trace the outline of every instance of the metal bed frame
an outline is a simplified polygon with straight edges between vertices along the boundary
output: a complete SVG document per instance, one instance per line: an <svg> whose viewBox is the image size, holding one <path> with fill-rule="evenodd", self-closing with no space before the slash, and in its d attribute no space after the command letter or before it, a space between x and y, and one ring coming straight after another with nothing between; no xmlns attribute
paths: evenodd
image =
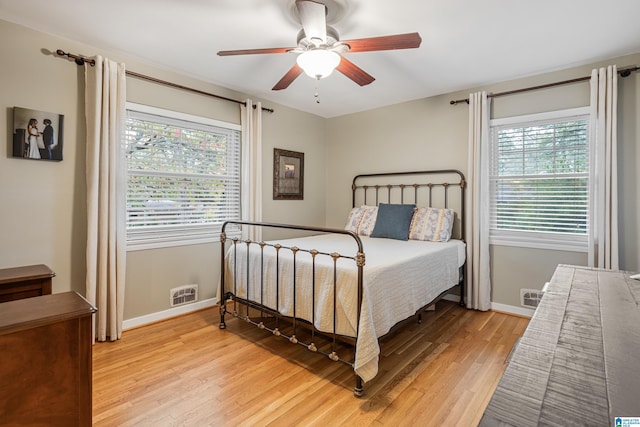
<svg viewBox="0 0 640 427"><path fill-rule="evenodd" d="M322 354L334 361L339 361L354 367L354 361L341 358L337 352L337 344L346 342L352 344L354 359L359 325L363 291L363 273L366 262L362 241L356 233L342 229L247 221L226 221L222 227L220 238L221 250L220 329L226 329L225 315L228 313L272 334L286 339L294 344L302 345L312 352ZM466 184L464 175L459 170L447 169L441 170L365 174L356 176L352 183L352 207L356 207L357 200L362 199L365 206L369 197L374 196L376 206L380 203L391 203L399 199L399 203L404 203L408 193L413 193L412 201L418 206L419 193L426 191L428 198L427 206L431 207L434 191L442 190L445 209L449 206L449 192L451 188L459 188L460 202L458 214L460 222L458 237L464 241L465 235L465 220L464 209ZM293 258L293 316L281 315L279 306L280 278L276 276L276 304L275 309L264 304L264 277L260 277L260 295L250 296L248 285L246 298L237 297L237 284L234 277L233 290L225 290L225 259L228 239L232 242L230 257L234 269L241 268L237 264L237 251L246 250L248 255L251 246L260 247L262 262L264 261L264 247L272 247L276 251L276 271L278 271L279 255L281 251L290 251ZM330 257L333 261L333 332L324 332L315 329L315 272L312 279L311 304L312 318L310 322L296 316L296 257L301 251L311 254L314 273L317 257ZM238 226L273 228L318 233L327 233L348 235L354 240L355 253L348 255L332 252L321 252L311 248L288 247L277 243L256 242L237 238L227 239L226 228L231 225ZM357 314L356 337L347 337L336 333L336 288L337 284L336 265L340 258L353 261L357 269ZM358 182L384 178L393 179L402 179L409 176L420 177L444 176L455 177L458 181L445 180L438 182L414 182L410 184L398 183L380 185L358 184ZM466 279L464 264L460 269L460 279L458 284L444 292L416 312L420 323L422 311L434 304L457 286L460 286L460 305L464 306L464 298L466 287ZM354 396L361 397L364 392L362 379L355 373ZM315 344L317 336L328 337L331 343L329 350L324 350ZM300 329L310 330L310 338L307 343L296 335ZM260 317L250 316L250 308L259 311ZM275 321L275 326L271 327L264 322L267 318ZM229 300L233 301L233 310L229 311L226 304ZM247 257L247 277L249 277L249 258ZM280 328L281 322L285 326L291 333ZM246 307L243 315L241 311L242 306Z"/></svg>

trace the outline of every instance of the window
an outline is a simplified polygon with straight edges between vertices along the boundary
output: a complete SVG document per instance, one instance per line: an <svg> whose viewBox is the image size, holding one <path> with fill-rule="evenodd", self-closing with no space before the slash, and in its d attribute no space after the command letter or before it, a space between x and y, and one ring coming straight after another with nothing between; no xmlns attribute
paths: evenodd
<svg viewBox="0 0 640 427"><path fill-rule="evenodd" d="M489 177L490 192L490 242L496 244L578 251L586 251L589 222L590 178L589 112L588 107L491 121L491 155Z"/></svg>
<svg viewBox="0 0 640 427"><path fill-rule="evenodd" d="M240 219L240 126L141 105L128 103L125 136L128 174L127 199L127 243L130 250L218 241L221 224L228 219Z"/></svg>

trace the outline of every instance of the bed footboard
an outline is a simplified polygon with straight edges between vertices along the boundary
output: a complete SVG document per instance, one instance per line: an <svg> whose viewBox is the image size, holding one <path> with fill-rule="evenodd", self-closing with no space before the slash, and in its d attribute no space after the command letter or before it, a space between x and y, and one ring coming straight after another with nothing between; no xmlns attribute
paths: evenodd
<svg viewBox="0 0 640 427"><path fill-rule="evenodd" d="M415 315L420 319L423 310L437 301L456 286L460 286L460 305L464 304L466 289L465 264L459 250L450 250L465 239L465 177L458 169L439 170L367 174L355 176L352 183L352 208L379 206L383 204L414 204L416 208L437 207L441 213L447 208L457 213L450 222L449 237L457 241L454 245L431 249L413 246L411 256L400 255L406 247L380 245L372 240L395 240L360 238L371 234L361 229L360 222L354 232L340 229L245 221L227 221L222 225L221 242L220 329L226 329L225 316L230 314L292 343L304 346L311 351L350 365L356 373L354 395L363 395L363 382L373 379L378 372L379 338ZM330 235L319 247L310 247L326 239L318 238L282 240L278 243L226 238L228 226L247 228L251 227L270 228ZM390 292L416 296L393 310L382 310L396 296ZM368 257L366 296L363 289L363 274L365 259L362 239L367 243ZM421 270L416 277L404 273ZM414 287L420 283L429 283L431 287ZM234 263L233 270L228 270L229 259ZM390 263L390 254L399 255ZM433 244L447 244L447 240Z"/></svg>
<svg viewBox="0 0 640 427"><path fill-rule="evenodd" d="M220 329L226 329L225 315L230 314L272 334L304 347L315 353L323 354L331 360L342 362L353 367L355 361L340 356L337 347L338 342L353 341L354 355L361 310L363 291L363 269L366 261L361 238L353 232L340 229L244 221L228 221L223 224L220 237L221 247L220 316ZM228 239L226 232L228 225L251 227L274 228L324 234L338 234L348 236L354 243L352 253L324 252L316 249L282 245L277 243L258 242L236 238ZM338 298L338 262L352 262L357 272L357 289L348 290L357 292L354 316L356 320L355 336L345 336L339 333L336 310L339 305ZM318 287L328 285L316 283L316 260L322 258L333 264L331 281L333 300L332 327L321 330L316 327L316 316L317 308L316 293L320 291ZM312 272L309 283L296 283L299 279L300 258L303 253L309 260ZM265 249L275 254L275 277L265 277ZM293 285L288 287L279 273L281 268L286 263L292 275ZM363 395L363 381L356 373L354 393L357 397ZM328 350L316 345L317 334L329 338L330 346ZM284 309L281 305L283 292L289 292L293 303ZM275 283L275 302L266 295L267 281L272 285ZM311 333L308 339L302 339L297 332L303 329ZM252 262L259 263L259 274L252 274ZM310 307L310 312L299 313L299 306ZM250 309L259 312L259 318L254 319L250 314ZM227 277L227 267L234 270L232 277ZM233 309L229 311L227 304L230 300L233 304ZM285 322L287 326L287 333L280 325ZM271 321L272 325L264 321L266 315ZM239 305L245 309L245 314L238 309ZM305 294L299 289L309 289ZM273 285L269 289L273 292Z"/></svg>

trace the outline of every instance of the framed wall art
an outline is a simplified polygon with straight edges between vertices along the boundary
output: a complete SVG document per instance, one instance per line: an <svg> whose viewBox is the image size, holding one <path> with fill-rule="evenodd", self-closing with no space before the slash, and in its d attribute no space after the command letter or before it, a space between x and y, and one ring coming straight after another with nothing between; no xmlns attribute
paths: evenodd
<svg viewBox="0 0 640 427"><path fill-rule="evenodd" d="M18 107L14 107L13 112L13 157L41 160L48 160L61 161L63 158L63 128L64 116L59 114Z"/></svg>
<svg viewBox="0 0 640 427"><path fill-rule="evenodd" d="M285 150L274 148L274 165L273 200L303 200L304 180L304 153Z"/></svg>

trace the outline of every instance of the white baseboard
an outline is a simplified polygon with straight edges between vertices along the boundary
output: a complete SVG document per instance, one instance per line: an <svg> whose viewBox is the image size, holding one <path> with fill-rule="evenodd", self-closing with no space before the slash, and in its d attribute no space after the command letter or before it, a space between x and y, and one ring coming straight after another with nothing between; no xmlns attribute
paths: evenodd
<svg viewBox="0 0 640 427"><path fill-rule="evenodd" d="M217 305L217 298L206 299L192 304L176 307L162 311L126 320L123 321L123 330L127 330L149 324L168 319L176 316L211 307ZM527 317L532 317L535 310L531 309L492 302L491 309L502 312ZM459 295L446 294L443 298L448 301L459 302Z"/></svg>
<svg viewBox="0 0 640 427"><path fill-rule="evenodd" d="M532 317L535 311L535 310L523 307L515 306L492 302L491 305L491 310L493 310L515 315L526 317ZM442 298L448 301L459 302L459 296L457 295L447 294Z"/></svg>
<svg viewBox="0 0 640 427"><path fill-rule="evenodd" d="M217 304L217 298L211 298L194 303L172 308L162 311L126 320L123 321L123 330L126 330L168 319L176 316L211 307Z"/></svg>
<svg viewBox="0 0 640 427"><path fill-rule="evenodd" d="M491 302L491 309L493 310L525 317L531 318L534 314L535 310L523 307L508 305L499 303Z"/></svg>

